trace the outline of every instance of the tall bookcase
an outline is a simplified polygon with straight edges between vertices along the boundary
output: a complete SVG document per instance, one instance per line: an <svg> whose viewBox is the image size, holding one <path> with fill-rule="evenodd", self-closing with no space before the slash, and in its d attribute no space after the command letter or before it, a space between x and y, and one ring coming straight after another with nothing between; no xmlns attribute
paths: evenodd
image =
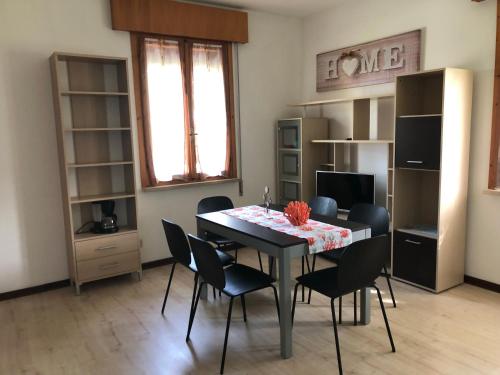
<svg viewBox="0 0 500 375"><path fill-rule="evenodd" d="M82 283L136 271L141 278L140 248L137 227L136 196L134 170L127 63L125 58L104 57L63 53L55 53L50 57L62 193L70 279L79 295ZM80 228L93 220L92 203L114 200L119 228L118 232L110 234L93 233L89 231L79 232Z"/></svg>
<svg viewBox="0 0 500 375"><path fill-rule="evenodd" d="M440 292L464 282L464 267L470 131L472 92L472 72L461 69L446 68L397 77L396 86L396 111L393 184L393 230L392 273L395 278L435 292Z"/></svg>

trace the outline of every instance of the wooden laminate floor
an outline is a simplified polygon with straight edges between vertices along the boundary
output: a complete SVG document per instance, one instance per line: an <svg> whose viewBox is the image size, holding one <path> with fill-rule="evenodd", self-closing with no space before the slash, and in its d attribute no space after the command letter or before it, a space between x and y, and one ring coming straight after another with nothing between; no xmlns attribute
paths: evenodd
<svg viewBox="0 0 500 375"><path fill-rule="evenodd" d="M184 342L194 275L178 266L164 318L159 312L170 265L145 271L141 283L128 275L84 286L81 297L75 296L70 287L21 298L0 302L0 374L107 374L218 374L228 303L228 298L200 302L189 345ZM391 353L379 306L376 302L376 294L372 295L372 323L368 326L352 326L352 300L345 297L343 314L345 322L339 329L344 372L350 374L500 374L500 295L466 284L438 295L433 294L393 281L398 307L392 308L384 279L380 280L397 350L395 354ZM247 295L248 323L243 323L240 303L235 303L226 363L226 374L337 374L337 366L329 301L321 296L313 295L312 305L298 304L294 332L294 357L285 361L280 358L278 324L272 290ZM240 251L239 257L244 263L256 266L256 255L253 250ZM299 269L299 262L295 263L295 275Z"/></svg>

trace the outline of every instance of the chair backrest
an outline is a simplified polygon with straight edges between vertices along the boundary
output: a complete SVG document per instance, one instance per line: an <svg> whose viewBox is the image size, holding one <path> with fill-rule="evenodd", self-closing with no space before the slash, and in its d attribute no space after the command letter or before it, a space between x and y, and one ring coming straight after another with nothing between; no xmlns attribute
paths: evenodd
<svg viewBox="0 0 500 375"><path fill-rule="evenodd" d="M344 251L338 263L338 288L344 294L366 287L372 284L379 275L385 261L388 242L388 235L382 235L380 236L371 238L355 242L347 247Z"/></svg>
<svg viewBox="0 0 500 375"><path fill-rule="evenodd" d="M213 196L209 197L203 199L199 201L197 209L197 213L200 214L208 213L223 210L235 208L230 198L223 196Z"/></svg>
<svg viewBox="0 0 500 375"><path fill-rule="evenodd" d="M352 207L348 215L348 220L362 223L371 226L371 236L374 237L385 234L389 233L389 214L386 208L370 204L364 203L360 203L352 206Z"/></svg>
<svg viewBox="0 0 500 375"><path fill-rule="evenodd" d="M201 277L209 284L220 290L224 289L226 282L223 266L218 255L217 255L216 251L208 242L190 234L188 236L198 271Z"/></svg>
<svg viewBox="0 0 500 375"><path fill-rule="evenodd" d="M175 260L183 265L188 266L191 262L191 252L190 247L185 234L182 228L178 225L172 222L162 218L162 222L168 245L171 253Z"/></svg>
<svg viewBox="0 0 500 375"><path fill-rule="evenodd" d="M311 213L314 214L322 215L337 218L337 213L338 208L337 206L337 202L332 198L321 196L316 196L309 201L309 205L311 208Z"/></svg>

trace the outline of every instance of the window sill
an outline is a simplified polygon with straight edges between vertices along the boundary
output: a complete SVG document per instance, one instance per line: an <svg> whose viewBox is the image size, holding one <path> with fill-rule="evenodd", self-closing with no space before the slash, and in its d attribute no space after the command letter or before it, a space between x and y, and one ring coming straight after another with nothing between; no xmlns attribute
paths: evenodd
<svg viewBox="0 0 500 375"><path fill-rule="evenodd" d="M241 180L238 178L229 178L231 179L226 179L214 180L195 182L183 183L168 185L149 187L144 187L141 189L145 192L159 191L164 190L168 190L191 187L208 185L217 184L230 183L234 182L238 182Z"/></svg>
<svg viewBox="0 0 500 375"><path fill-rule="evenodd" d="M495 188L497 189L486 189L484 192L484 193L489 194L496 195L500 195L500 188Z"/></svg>

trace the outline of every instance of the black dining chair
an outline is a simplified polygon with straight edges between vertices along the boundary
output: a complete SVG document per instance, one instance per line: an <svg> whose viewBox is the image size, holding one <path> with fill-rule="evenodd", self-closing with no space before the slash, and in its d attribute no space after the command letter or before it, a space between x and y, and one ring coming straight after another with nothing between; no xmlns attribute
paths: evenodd
<svg viewBox="0 0 500 375"><path fill-rule="evenodd" d="M272 283L276 280L266 274L253 268L240 264L233 264L228 267L224 268L219 257L215 251L208 242L192 235L188 235L200 276L202 277L191 314L186 338L186 342L190 340L190 334L196 312L202 286L207 283L218 289L230 298L229 309L227 319L224 343L220 371L223 375L233 303L234 299L240 297L242 305L244 319L245 323L247 320L245 300L245 295L252 292L266 288L272 288L274 293L275 301L279 319L279 306L277 290Z"/></svg>
<svg viewBox="0 0 500 375"><path fill-rule="evenodd" d="M396 351L380 290L375 282L385 262L388 243L388 235L382 235L377 237L367 239L355 242L344 249L340 251L341 255L338 259L338 266L313 272L297 278L297 284L295 284L292 311L292 325L294 320L297 292L298 287L302 285L330 298L331 309L334 331L339 373L343 373L334 304L334 300L357 290L364 288L374 288L377 292L378 297L387 332L391 344L392 352Z"/></svg>
<svg viewBox="0 0 500 375"><path fill-rule="evenodd" d="M193 257L187 238L182 228L178 225L165 219L162 219L162 223L170 251L174 260L171 270L162 306L161 313L164 314L164 312L177 262L193 272L194 272L194 285L191 303L191 311L193 307L198 280L199 277L196 264ZM216 250L217 257L223 266L229 265L234 262L234 258L230 255L221 251Z"/></svg>
<svg viewBox="0 0 500 375"><path fill-rule="evenodd" d="M370 226L371 230L371 236L375 237L389 233L389 225L390 219L388 210L386 208L366 203L360 203L352 206L352 207L348 215L348 220L365 224ZM396 302L391 283L389 274L387 270L386 263L384 262L382 275L386 278L393 305L396 309ZM324 257L336 263L337 263L340 256L339 252L333 251L334 252L325 253ZM357 293L354 291L354 324L357 325ZM339 322L342 323L342 299L339 299ZM388 242L386 252L386 260L390 252L390 245Z"/></svg>
<svg viewBox="0 0 500 375"><path fill-rule="evenodd" d="M214 196L201 199L199 202L196 213L201 214L230 209L235 208L230 198L223 196ZM244 246L236 242L213 233L205 231L204 233L198 234L205 240L211 242L217 245L218 248L223 251L228 251L235 250L235 262L237 262L238 249ZM257 251L260 268L261 271L263 271L262 261L260 252Z"/></svg>
<svg viewBox="0 0 500 375"><path fill-rule="evenodd" d="M311 209L311 213L313 214L326 216L334 218L337 218L338 209L337 202L333 198L321 196L316 196L309 201L309 205ZM315 268L316 258L317 254L313 254L312 267L311 269L309 262L309 259L307 255L302 258L302 275L304 275L305 269L304 264L304 260L306 261L308 272L312 272ZM311 298L311 290L309 290L308 299L308 304L310 304ZM302 302L304 302L304 287L302 287Z"/></svg>

